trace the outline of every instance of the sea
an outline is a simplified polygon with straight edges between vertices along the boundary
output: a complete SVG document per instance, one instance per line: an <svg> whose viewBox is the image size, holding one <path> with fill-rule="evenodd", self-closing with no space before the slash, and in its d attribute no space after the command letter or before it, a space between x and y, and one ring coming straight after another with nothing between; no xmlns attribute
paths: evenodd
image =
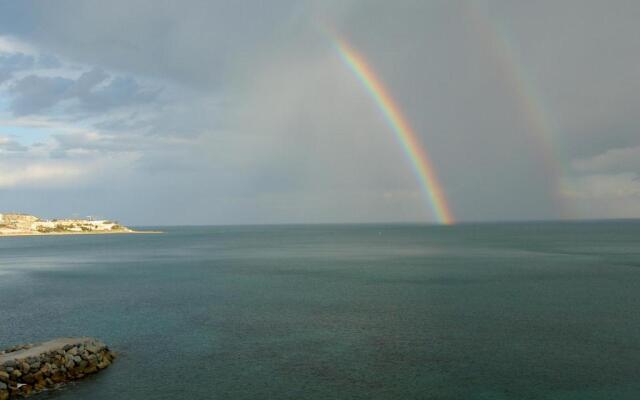
<svg viewBox="0 0 640 400"><path fill-rule="evenodd" d="M640 399L640 221L600 221L461 224L453 226L400 224L161 227L163 234L63 236L0 238L0 348L64 336L94 336L106 342L119 356L109 369L59 390L37 395L41 399L417 399Z"/></svg>

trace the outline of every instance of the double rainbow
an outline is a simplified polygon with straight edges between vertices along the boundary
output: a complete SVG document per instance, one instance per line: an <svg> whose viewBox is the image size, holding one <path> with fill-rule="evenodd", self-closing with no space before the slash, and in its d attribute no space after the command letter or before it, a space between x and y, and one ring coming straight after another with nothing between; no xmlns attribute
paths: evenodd
<svg viewBox="0 0 640 400"><path fill-rule="evenodd" d="M410 161L422 191L428 199L434 216L439 223L452 225L455 221L444 192L435 172L433 165L419 139L401 112L398 106L372 68L367 64L366 60L343 40L335 37L334 41L337 49L342 59L364 86L384 116L389 125L395 134L396 138Z"/></svg>

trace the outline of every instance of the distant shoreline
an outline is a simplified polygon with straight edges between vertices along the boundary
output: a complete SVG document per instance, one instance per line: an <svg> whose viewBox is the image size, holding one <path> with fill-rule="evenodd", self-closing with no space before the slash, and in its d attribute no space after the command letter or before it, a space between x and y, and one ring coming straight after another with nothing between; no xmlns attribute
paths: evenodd
<svg viewBox="0 0 640 400"><path fill-rule="evenodd" d="M5 237L42 236L55 236L78 235L104 235L127 234L163 234L163 231L143 231L129 230L127 231L96 231L74 232L34 232L14 233L10 233L0 234L0 238Z"/></svg>

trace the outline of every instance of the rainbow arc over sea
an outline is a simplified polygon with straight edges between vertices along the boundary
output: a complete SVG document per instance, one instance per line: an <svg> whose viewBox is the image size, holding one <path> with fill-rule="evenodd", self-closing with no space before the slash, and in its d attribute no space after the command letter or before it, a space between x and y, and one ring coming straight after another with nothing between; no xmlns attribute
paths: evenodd
<svg viewBox="0 0 640 400"><path fill-rule="evenodd" d="M425 148L389 92L373 69L359 53L344 40L334 36L334 43L341 58L363 85L374 102L382 113L411 164L421 189L428 201L435 218L439 223L448 225L456 222L450 208L442 186L439 181L434 167Z"/></svg>
<svg viewBox="0 0 640 400"><path fill-rule="evenodd" d="M548 180L550 199L555 207L559 217L572 217L571 210L565 202L563 184L563 179L568 173L563 162L559 133L559 128L554 120L551 110L546 107L543 94L538 88L530 73L520 59L517 42L496 17L492 17L488 11L486 2L471 0L465 3L464 10L475 35L486 49L486 53L493 58L501 77L514 101L513 105L520 115L523 124L531 136L537 140L532 149L537 152Z"/></svg>

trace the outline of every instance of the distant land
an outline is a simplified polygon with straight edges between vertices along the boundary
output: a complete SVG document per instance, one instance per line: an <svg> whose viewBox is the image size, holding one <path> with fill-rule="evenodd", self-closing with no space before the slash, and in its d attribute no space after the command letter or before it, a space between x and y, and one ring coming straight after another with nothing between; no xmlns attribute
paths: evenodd
<svg viewBox="0 0 640 400"><path fill-rule="evenodd" d="M141 231L136 231L113 221L107 220L79 219L59 219L45 220L32 215L15 213L0 213L0 237L5 236L15 236L81 234L105 234L128 233L157 233L159 232Z"/></svg>

